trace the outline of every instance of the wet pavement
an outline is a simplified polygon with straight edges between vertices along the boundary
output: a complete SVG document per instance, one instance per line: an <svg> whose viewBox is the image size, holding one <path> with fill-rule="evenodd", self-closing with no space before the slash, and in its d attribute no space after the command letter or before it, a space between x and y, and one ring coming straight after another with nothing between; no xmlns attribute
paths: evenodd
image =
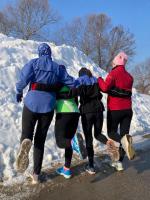
<svg viewBox="0 0 150 200"><path fill-rule="evenodd" d="M135 161L128 161L126 158L124 164L125 170L122 172L117 172L106 163L102 160L96 157L97 170L98 170L97 174L93 176L85 174L80 175L83 169L83 166L77 166L74 170L75 175L72 179L68 180L64 180L64 178L60 177L57 179L58 185L51 190L48 186L43 189L34 199L39 200L98 200L150 200L150 150L145 152L138 152Z"/></svg>
<svg viewBox="0 0 150 200"><path fill-rule="evenodd" d="M54 169L48 170L44 172L41 178L42 183L34 186L27 181L24 183L6 187L0 186L0 199L5 200L150 200L150 150L138 152L136 157L134 161L129 161L125 157L124 164L125 170L122 172L118 172L113 168L109 166L108 161L108 157L103 155L98 155L95 159L96 166L97 170L97 174L92 176L88 174L84 171L84 167L86 163L78 160L75 161L73 169L73 173L74 175L71 179L67 180L63 177L56 174Z"/></svg>

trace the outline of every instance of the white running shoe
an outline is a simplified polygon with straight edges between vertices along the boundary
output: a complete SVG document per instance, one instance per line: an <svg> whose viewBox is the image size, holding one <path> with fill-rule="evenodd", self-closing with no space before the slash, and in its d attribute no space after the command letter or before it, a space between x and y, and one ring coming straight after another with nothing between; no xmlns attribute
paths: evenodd
<svg viewBox="0 0 150 200"><path fill-rule="evenodd" d="M32 174L30 174L30 178L32 179L32 184L35 185L39 183L39 175L38 175L34 173Z"/></svg>
<svg viewBox="0 0 150 200"><path fill-rule="evenodd" d="M107 151L109 155L110 156L112 161L118 161L120 159L119 148L115 146L115 142L112 140L110 139L108 140L106 146L107 144Z"/></svg>
<svg viewBox="0 0 150 200"><path fill-rule="evenodd" d="M31 148L32 144L32 141L29 139L24 139L21 144L20 147L20 149L16 159L16 168L18 172L23 173L24 173L27 168L28 168L29 162L29 152Z"/></svg>
<svg viewBox="0 0 150 200"><path fill-rule="evenodd" d="M123 136L121 140L121 143L123 148L126 153L129 160L130 160L134 159L135 155L135 151L132 144L132 137L129 135L127 134Z"/></svg>
<svg viewBox="0 0 150 200"><path fill-rule="evenodd" d="M123 162L117 161L113 162L111 164L112 168L113 167L118 171L123 171L124 169L122 163Z"/></svg>

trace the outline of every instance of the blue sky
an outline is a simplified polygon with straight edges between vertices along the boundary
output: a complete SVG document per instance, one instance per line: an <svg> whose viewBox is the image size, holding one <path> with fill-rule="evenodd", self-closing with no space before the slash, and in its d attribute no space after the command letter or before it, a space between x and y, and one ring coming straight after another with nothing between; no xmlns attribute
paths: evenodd
<svg viewBox="0 0 150 200"><path fill-rule="evenodd" d="M54 8L58 11L65 21L69 21L73 19L74 17L79 16L84 16L91 13L105 13L112 18L112 22L114 25L121 24L126 28L130 28L128 29L133 33L134 33L136 41L136 48L137 46L136 52L137 54L134 59L134 63L140 62L145 60L146 58L150 57L150 0L123 0L125 1L119 0L51 0L51 2ZM13 2L15 0L0 0L0 8L1 8L7 3Z"/></svg>

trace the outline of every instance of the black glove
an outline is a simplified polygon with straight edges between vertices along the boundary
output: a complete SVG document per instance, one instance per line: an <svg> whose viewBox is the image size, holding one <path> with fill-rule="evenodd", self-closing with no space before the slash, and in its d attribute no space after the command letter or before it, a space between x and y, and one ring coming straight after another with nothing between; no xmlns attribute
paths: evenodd
<svg viewBox="0 0 150 200"><path fill-rule="evenodd" d="M21 93L17 93L19 94L16 94L16 100L18 103L22 101L23 95Z"/></svg>

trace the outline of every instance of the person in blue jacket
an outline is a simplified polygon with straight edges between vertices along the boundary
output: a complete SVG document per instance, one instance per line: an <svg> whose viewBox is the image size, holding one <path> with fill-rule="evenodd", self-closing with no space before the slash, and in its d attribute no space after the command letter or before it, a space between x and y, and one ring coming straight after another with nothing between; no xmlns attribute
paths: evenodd
<svg viewBox="0 0 150 200"><path fill-rule="evenodd" d="M34 184L38 182L39 175L41 171L44 151L44 146L47 134L48 129L51 123L53 117L56 100L56 92L51 92L32 90L32 87L34 87L34 83L41 83L45 84L54 85L58 82L70 87L74 87L74 78L70 76L67 72L65 68L60 67L57 63L52 60L51 53L51 49L49 45L45 43L39 44L38 50L39 58L33 59L24 66L21 71L19 80L16 84L16 92L17 90L16 98L17 102L21 102L23 97L23 89L29 84L29 89L24 100L24 105L22 117L22 128L21 143L19 152L17 156L16 162L16 166L18 171L23 173L27 168L29 164L29 159L28 155L32 144L33 137L34 135L34 151L33 155L34 163L34 167L33 172L31 176ZM35 126L37 122L36 130L34 134Z"/></svg>

